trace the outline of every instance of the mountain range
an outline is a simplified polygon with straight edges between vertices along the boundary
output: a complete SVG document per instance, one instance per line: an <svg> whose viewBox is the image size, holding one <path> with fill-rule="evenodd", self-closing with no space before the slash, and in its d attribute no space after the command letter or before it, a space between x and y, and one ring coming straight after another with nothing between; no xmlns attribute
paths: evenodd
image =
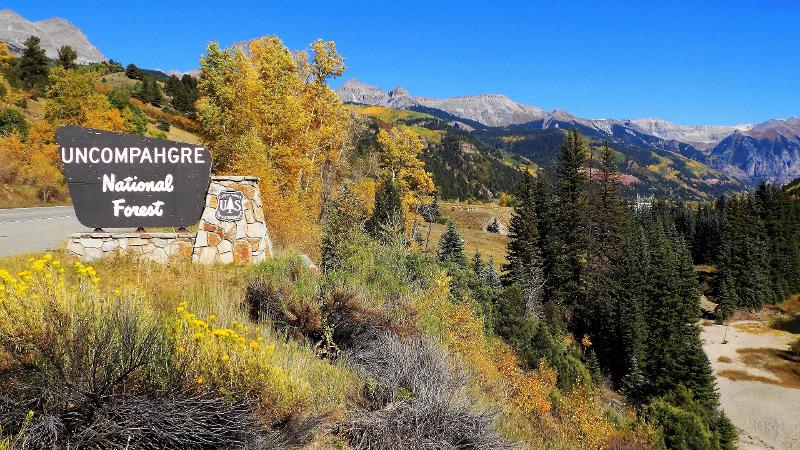
<svg viewBox="0 0 800 450"><path fill-rule="evenodd" d="M513 135L521 131L576 128L589 137L637 147L641 150L667 150L704 164L736 179L748 183L764 181L787 183L800 175L800 119L796 118L770 120L761 124L741 124L728 126L710 125L680 125L654 118L629 119L591 119L581 118L562 110L546 111L536 106L520 104L503 95L491 94L452 97L441 99L413 96L406 89L398 87L386 92L352 78L337 89L337 93L344 102L420 111L450 119L449 124L471 132Z"/></svg>
<svg viewBox="0 0 800 450"><path fill-rule="evenodd" d="M58 17L37 21L30 21L10 9L0 10L0 41L7 43L11 52L15 54L20 54L24 47L24 42L31 36L38 36L41 40L41 45L49 58L56 58L58 49L64 45L68 45L75 49L78 56L76 60L79 64L98 63L106 60L105 56L94 46L88 40L81 30L69 21Z"/></svg>

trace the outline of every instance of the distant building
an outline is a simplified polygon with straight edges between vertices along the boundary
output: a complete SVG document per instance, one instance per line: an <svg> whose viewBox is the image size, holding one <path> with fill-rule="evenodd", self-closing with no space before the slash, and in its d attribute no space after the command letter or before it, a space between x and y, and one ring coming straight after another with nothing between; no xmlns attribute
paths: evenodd
<svg viewBox="0 0 800 450"><path fill-rule="evenodd" d="M649 210L652 206L653 201L655 196L651 195L646 197L640 196L638 192L636 196L636 201L633 206L638 213L638 211Z"/></svg>

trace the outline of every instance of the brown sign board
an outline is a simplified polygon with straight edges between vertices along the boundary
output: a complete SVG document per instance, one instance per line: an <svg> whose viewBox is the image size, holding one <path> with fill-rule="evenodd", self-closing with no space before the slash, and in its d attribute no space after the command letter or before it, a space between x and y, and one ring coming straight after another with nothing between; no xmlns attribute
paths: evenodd
<svg viewBox="0 0 800 450"><path fill-rule="evenodd" d="M210 152L202 146L134 135L73 126L62 126L55 132L59 153L77 217L81 224L90 228L187 227L196 224L201 217L210 180L211 158Z"/></svg>

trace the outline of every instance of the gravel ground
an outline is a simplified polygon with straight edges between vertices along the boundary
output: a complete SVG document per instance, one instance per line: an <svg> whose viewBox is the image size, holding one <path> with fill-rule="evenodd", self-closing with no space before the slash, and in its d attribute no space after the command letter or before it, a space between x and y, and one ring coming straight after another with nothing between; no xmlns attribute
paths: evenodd
<svg viewBox="0 0 800 450"><path fill-rule="evenodd" d="M740 449L800 449L800 389L774 384L767 381L781 382L774 373L745 363L737 350L771 348L785 351L789 342L799 336L788 332L769 330L759 321L740 321L725 325L703 325L700 332L704 347L717 377L717 384L723 409L740 431ZM718 374L727 370L737 371L748 376L763 377L764 381L734 380Z"/></svg>

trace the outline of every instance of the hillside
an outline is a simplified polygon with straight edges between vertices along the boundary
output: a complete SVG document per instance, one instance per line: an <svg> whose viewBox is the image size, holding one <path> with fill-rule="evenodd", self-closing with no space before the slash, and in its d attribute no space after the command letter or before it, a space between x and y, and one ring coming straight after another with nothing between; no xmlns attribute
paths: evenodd
<svg viewBox="0 0 800 450"><path fill-rule="evenodd" d="M513 154L508 155L496 150L470 135L451 126L444 121L431 115L415 111L375 106L365 107L354 106L355 111L369 118L374 126L373 131L365 136L362 145L368 149L374 148L374 129L396 126L404 126L418 134L425 141L426 145L421 157L425 164L425 170L431 173L438 190L438 195L446 199L468 199L489 200L496 199L501 192L511 193L521 177L527 161Z"/></svg>
<svg viewBox="0 0 800 450"><path fill-rule="evenodd" d="M691 200L710 200L723 193L741 190L744 186L740 181L683 154L691 154L691 147L677 141L666 141L641 133L633 133L612 123L608 134L596 128L569 121L550 121L546 126L543 120L502 127L486 127L471 121L460 122L452 115L433 108L400 109L376 106L353 106L356 110L385 124L400 124L409 126L430 142L423 156L427 170L432 173L444 199L496 199L500 192L511 193L523 170L542 168L545 174L552 177L555 172L560 146L564 140L564 130L576 128L588 139L595 155L595 166L600 146L607 140L617 150L623 194L629 198L640 195Z"/></svg>

